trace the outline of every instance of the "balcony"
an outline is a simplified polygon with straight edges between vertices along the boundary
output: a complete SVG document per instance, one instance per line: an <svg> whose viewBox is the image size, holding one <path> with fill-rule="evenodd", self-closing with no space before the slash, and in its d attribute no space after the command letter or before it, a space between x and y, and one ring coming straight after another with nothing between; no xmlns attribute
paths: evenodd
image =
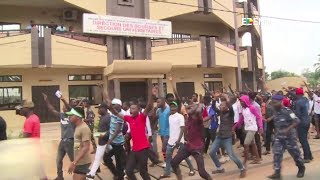
<svg viewBox="0 0 320 180"><path fill-rule="evenodd" d="M180 15L191 13L199 11L199 5L200 7L198 0L150 0L149 3L150 15L150 19L154 19L159 20L177 16Z"/></svg>
<svg viewBox="0 0 320 180"><path fill-rule="evenodd" d="M78 68L81 67L107 67L107 49L105 41L105 37L99 36L91 36L80 33L61 32L59 33L51 34L51 29L46 28L43 32L39 32L36 27L30 30L0 31L0 52L2 56L10 58L10 60L5 60L1 61L0 65L4 67L48 67Z"/></svg>
<svg viewBox="0 0 320 180"><path fill-rule="evenodd" d="M219 18L227 25L230 27L235 28L234 25L234 14L232 13L233 11L233 1L231 0L211 0L212 6L212 13L213 13Z"/></svg>
<svg viewBox="0 0 320 180"><path fill-rule="evenodd" d="M0 62L0 66L3 67L31 67L31 59L32 53L31 38L30 31L19 30L17 31L0 31L0 53L2 57L4 57Z"/></svg>
<svg viewBox="0 0 320 180"><path fill-rule="evenodd" d="M107 11L106 10L107 4L107 0L94 0L94 3L90 1L82 0L63 0L66 2L76 6L83 9L91 12L97 14L105 15Z"/></svg>

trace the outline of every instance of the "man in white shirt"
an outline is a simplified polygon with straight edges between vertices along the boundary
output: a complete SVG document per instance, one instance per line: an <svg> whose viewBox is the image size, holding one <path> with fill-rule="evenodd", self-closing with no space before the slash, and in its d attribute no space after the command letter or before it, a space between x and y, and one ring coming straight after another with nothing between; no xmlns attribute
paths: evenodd
<svg viewBox="0 0 320 180"><path fill-rule="evenodd" d="M184 137L183 137L185 125L185 120L183 115L177 112L178 108L178 103L174 102L173 100L170 104L169 129L169 138L166 150L166 161L165 174L161 175L160 178L161 179L170 177L171 169L171 165L172 155L174 151L174 149L179 147L179 150L183 148L184 148ZM187 158L185 159L190 169L189 176L193 176L195 173L190 159Z"/></svg>
<svg viewBox="0 0 320 180"><path fill-rule="evenodd" d="M312 94L314 105L314 109L315 125L315 129L317 133L316 137L313 139L320 139L320 131L319 127L320 115L320 96L319 98L320 93L318 92L316 92Z"/></svg>

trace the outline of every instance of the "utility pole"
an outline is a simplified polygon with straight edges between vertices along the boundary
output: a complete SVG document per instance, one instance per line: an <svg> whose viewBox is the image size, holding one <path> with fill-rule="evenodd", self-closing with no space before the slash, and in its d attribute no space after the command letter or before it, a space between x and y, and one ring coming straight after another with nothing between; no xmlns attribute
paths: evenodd
<svg viewBox="0 0 320 180"><path fill-rule="evenodd" d="M233 0L233 8L235 31L235 43L237 55L237 87L238 91L242 92L242 79L241 66L240 55L239 38L238 27L236 6L236 0Z"/></svg>

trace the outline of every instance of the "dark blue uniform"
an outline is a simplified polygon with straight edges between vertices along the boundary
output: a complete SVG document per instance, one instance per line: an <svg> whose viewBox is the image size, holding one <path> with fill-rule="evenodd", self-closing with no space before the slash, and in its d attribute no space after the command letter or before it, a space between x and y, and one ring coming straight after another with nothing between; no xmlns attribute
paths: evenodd
<svg viewBox="0 0 320 180"><path fill-rule="evenodd" d="M275 129L275 139L273 148L274 154L274 169L276 170L280 170L281 168L281 164L283 157L283 153L285 152L286 148L290 154L293 158L295 162L298 167L304 167L304 165L299 148L297 144L297 140L296 129L291 129L289 133L287 134L282 133L282 131L290 126L294 123L300 123L300 121L293 112L292 110L283 107L280 111L275 111L274 123Z"/></svg>

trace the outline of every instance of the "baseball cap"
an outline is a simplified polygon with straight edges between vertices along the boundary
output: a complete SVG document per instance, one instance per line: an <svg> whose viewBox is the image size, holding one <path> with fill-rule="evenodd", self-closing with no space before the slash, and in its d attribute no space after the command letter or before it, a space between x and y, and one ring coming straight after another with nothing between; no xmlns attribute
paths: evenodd
<svg viewBox="0 0 320 180"><path fill-rule="evenodd" d="M178 106L177 102L173 101L171 103L170 101L170 106L173 105L177 107L178 107Z"/></svg>
<svg viewBox="0 0 320 180"><path fill-rule="evenodd" d="M65 113L67 114L65 115L72 116L74 115L79 117L82 118L83 118L83 116L80 111L79 108L72 108L71 111Z"/></svg>
<svg viewBox="0 0 320 180"><path fill-rule="evenodd" d="M15 109L20 110L18 109L27 108L34 108L34 103L31 101L23 100L21 104L15 107Z"/></svg>
<svg viewBox="0 0 320 180"><path fill-rule="evenodd" d="M304 95L304 91L303 88L297 88L296 91L296 95Z"/></svg>
<svg viewBox="0 0 320 180"><path fill-rule="evenodd" d="M273 97L272 95L272 100L275 100L282 101L284 97L281 95L274 95Z"/></svg>
<svg viewBox="0 0 320 180"><path fill-rule="evenodd" d="M111 105L118 105L122 106L122 101L119 99L114 98L111 103L113 104Z"/></svg>

